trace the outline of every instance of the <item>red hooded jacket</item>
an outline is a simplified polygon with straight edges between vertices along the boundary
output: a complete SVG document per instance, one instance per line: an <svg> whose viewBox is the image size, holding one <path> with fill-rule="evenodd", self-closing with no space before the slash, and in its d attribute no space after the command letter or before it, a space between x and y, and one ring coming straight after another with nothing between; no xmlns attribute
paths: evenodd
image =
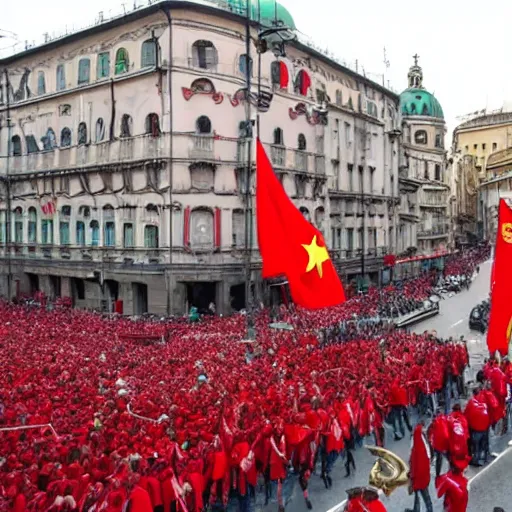
<svg viewBox="0 0 512 512"><path fill-rule="evenodd" d="M430 450L426 439L423 433L423 429L422 425L417 425L414 430L412 447L410 459L410 478L413 491L419 491L428 488L430 481Z"/></svg>

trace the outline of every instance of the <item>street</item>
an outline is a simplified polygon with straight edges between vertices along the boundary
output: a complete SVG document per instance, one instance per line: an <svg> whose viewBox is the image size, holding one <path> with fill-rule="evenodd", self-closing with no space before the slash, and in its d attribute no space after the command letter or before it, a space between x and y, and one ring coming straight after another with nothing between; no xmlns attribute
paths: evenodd
<svg viewBox="0 0 512 512"><path fill-rule="evenodd" d="M482 364L487 352L485 336L475 331L470 331L468 322L470 310L478 303L488 297L491 267L491 260L480 266L480 272L475 278L470 289L441 301L439 315L414 326L412 330L419 333L428 330L436 330L439 336L444 338L464 336L468 341L471 367L466 378L472 380L477 371L477 367ZM466 475L470 481L474 479L474 485L470 485L470 496L468 512L492 512L492 507L499 505L504 506L512 501L512 491L508 485L508 475L512 467L512 449L492 464L482 468L468 468ZM343 461L338 461L333 471L333 488L327 491L318 474L311 478L309 488L314 511L341 512L346 495L345 491L353 487L367 485L370 470L376 460L363 447L355 450L356 470L349 478L345 478L345 470ZM413 497L408 495L408 490L404 487L395 491L390 497L381 499L389 512L402 511L413 506ZM409 459L411 439L407 436L399 442L394 441L390 426L386 424L386 447L406 461ZM300 488L296 483L292 502L286 508L295 512L307 512ZM491 437L491 452L499 454L505 451L510 437ZM442 501L436 498L434 483L434 468L432 468L432 477L430 490L435 512L442 512ZM277 505L273 504L264 509L268 512L277 510ZM373 439L368 439L367 444L373 444Z"/></svg>

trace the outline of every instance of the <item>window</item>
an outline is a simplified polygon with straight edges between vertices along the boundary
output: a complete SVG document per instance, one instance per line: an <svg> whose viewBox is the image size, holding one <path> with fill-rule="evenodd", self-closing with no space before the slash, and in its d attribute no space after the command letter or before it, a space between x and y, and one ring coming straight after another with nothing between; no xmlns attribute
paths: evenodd
<svg viewBox="0 0 512 512"><path fill-rule="evenodd" d="M7 211L4 210L0 211L0 243L5 243L6 241L6 212Z"/></svg>
<svg viewBox="0 0 512 512"><path fill-rule="evenodd" d="M278 127L279 128L275 128L273 134L273 143L276 145L284 145L284 140L283 131L282 129Z"/></svg>
<svg viewBox="0 0 512 512"><path fill-rule="evenodd" d="M154 137L158 137L160 134L159 118L157 114L155 113L151 113L146 117L145 126L145 133L148 134L152 135Z"/></svg>
<svg viewBox="0 0 512 512"><path fill-rule="evenodd" d="M76 244L81 246L85 245L86 240L85 239L85 225L83 221L77 221L76 224Z"/></svg>
<svg viewBox="0 0 512 512"><path fill-rule="evenodd" d="M336 90L335 97L335 102L337 106L342 106L342 91L340 90Z"/></svg>
<svg viewBox="0 0 512 512"><path fill-rule="evenodd" d="M435 164L435 180L438 181L442 181L441 172L441 167L439 164Z"/></svg>
<svg viewBox="0 0 512 512"><path fill-rule="evenodd" d="M429 166L428 161L424 161L424 179L428 180L430 179L429 174Z"/></svg>
<svg viewBox="0 0 512 512"><path fill-rule="evenodd" d="M358 249L362 249L364 244L364 232L362 226L360 229L359 227L357 231L358 239Z"/></svg>
<svg viewBox="0 0 512 512"><path fill-rule="evenodd" d="M71 146L71 132L69 128L66 127L62 129L61 134L61 147L67 147Z"/></svg>
<svg viewBox="0 0 512 512"><path fill-rule="evenodd" d="M98 118L96 122L96 136L95 138L96 142L100 142L104 140L105 134L105 129L104 122L103 118Z"/></svg>
<svg viewBox="0 0 512 512"><path fill-rule="evenodd" d="M42 219L42 243L45 244L53 244L53 220L51 219Z"/></svg>
<svg viewBox="0 0 512 512"><path fill-rule="evenodd" d="M213 69L217 66L218 60L217 50L211 41L203 40L198 41L194 42L192 49L193 54L192 57L194 67L198 67L202 69Z"/></svg>
<svg viewBox="0 0 512 512"><path fill-rule="evenodd" d="M485 151L486 149L486 145L484 142L482 145L482 150Z"/></svg>
<svg viewBox="0 0 512 512"><path fill-rule="evenodd" d="M90 222L91 241L91 245L94 246L99 246L99 225L98 221L94 220Z"/></svg>
<svg viewBox="0 0 512 512"><path fill-rule="evenodd" d="M369 190L370 194L373 194L374 192L374 183L375 171L375 167L369 167L369 171L370 171L369 175L370 179Z"/></svg>
<svg viewBox="0 0 512 512"><path fill-rule="evenodd" d="M309 222L310 220L310 214L309 210L305 207L300 207L299 210L307 221Z"/></svg>
<svg viewBox="0 0 512 512"><path fill-rule="evenodd" d="M349 251L353 251L354 249L354 228L348 228L347 231L347 248Z"/></svg>
<svg viewBox="0 0 512 512"><path fill-rule="evenodd" d="M41 138L41 139L43 146L43 150L46 151L52 151L57 145L56 137L55 133L52 128L48 128L46 135Z"/></svg>
<svg viewBox="0 0 512 512"><path fill-rule="evenodd" d="M81 122L78 127L78 145L82 145L87 144L87 127L85 122Z"/></svg>
<svg viewBox="0 0 512 512"><path fill-rule="evenodd" d="M146 248L154 249L159 247L158 227L153 225L146 225L144 229L144 244Z"/></svg>
<svg viewBox="0 0 512 512"><path fill-rule="evenodd" d="M60 91L65 89L66 87L65 72L64 64L59 64L56 69L56 87L57 91Z"/></svg>
<svg viewBox="0 0 512 512"><path fill-rule="evenodd" d="M351 126L350 124L345 122L344 125L345 133L345 137L346 147L349 148L352 144L352 135Z"/></svg>
<svg viewBox="0 0 512 512"><path fill-rule="evenodd" d="M198 162L198 163L190 166L191 188L198 191L210 191L214 189L214 166Z"/></svg>
<svg viewBox="0 0 512 512"><path fill-rule="evenodd" d="M60 245L69 245L70 243L70 235L69 222L67 221L60 221L59 227Z"/></svg>
<svg viewBox="0 0 512 512"><path fill-rule="evenodd" d="M211 122L209 118L206 116L201 116L197 119L196 124L196 132L200 134L211 134L212 128Z"/></svg>
<svg viewBox="0 0 512 512"><path fill-rule="evenodd" d="M214 216L211 211L204 209L196 209L191 212L190 219L190 243L193 248L204 249L212 249L214 245Z"/></svg>
<svg viewBox="0 0 512 512"><path fill-rule="evenodd" d="M474 144L474 147L473 145L475 152L478 148L478 144Z"/></svg>
<svg viewBox="0 0 512 512"><path fill-rule="evenodd" d="M359 185L359 190L360 192L364 192L364 167L362 166L358 166Z"/></svg>
<svg viewBox="0 0 512 512"><path fill-rule="evenodd" d="M492 150L494 151L497 150L497 143L493 142L492 146Z"/></svg>
<svg viewBox="0 0 512 512"><path fill-rule="evenodd" d="M325 90L321 89L316 89L316 99L317 103L322 103L326 101L326 97L327 97Z"/></svg>
<svg viewBox="0 0 512 512"><path fill-rule="evenodd" d="M78 75L78 85L84 84L88 84L90 81L90 59L88 58L83 58L79 60Z"/></svg>
<svg viewBox="0 0 512 512"><path fill-rule="evenodd" d="M297 75L294 88L296 94L299 94L306 97L311 86L311 79L308 73L304 70L300 70Z"/></svg>
<svg viewBox="0 0 512 512"><path fill-rule="evenodd" d="M304 151L305 151L307 146L306 139L304 135L305 134L299 134L298 139L298 149Z"/></svg>
<svg viewBox="0 0 512 512"><path fill-rule="evenodd" d="M19 243L19 244L23 243L23 212L21 207L17 207L14 211L14 239L15 243Z"/></svg>
<svg viewBox="0 0 512 512"><path fill-rule="evenodd" d="M443 146L442 141L442 135L440 134L436 134L435 139L435 147L440 148L444 147Z"/></svg>
<svg viewBox="0 0 512 512"><path fill-rule="evenodd" d="M418 130L420 131L416 131L414 136L415 138L415 142L418 144L426 145L427 143L427 132L424 130Z"/></svg>
<svg viewBox="0 0 512 512"><path fill-rule="evenodd" d="M123 48L117 49L115 64L115 74L121 74L127 72L129 69L129 65L128 52Z"/></svg>
<svg viewBox="0 0 512 512"><path fill-rule="evenodd" d="M239 209L235 209L232 213L232 243L233 247L244 247L245 243L245 215L244 211Z"/></svg>
<svg viewBox="0 0 512 512"><path fill-rule="evenodd" d="M39 149L37 142L34 136L32 135L28 135L25 140L26 142L27 149L27 153L30 154L36 153L40 150Z"/></svg>
<svg viewBox="0 0 512 512"><path fill-rule="evenodd" d="M121 130L120 137L123 138L131 137L132 135L132 126L133 124L131 116L128 114L123 114L121 121Z"/></svg>
<svg viewBox="0 0 512 512"><path fill-rule="evenodd" d="M287 89L289 81L289 75L288 68L285 62L281 61L273 61L271 65L271 80L273 85L278 87L281 89Z"/></svg>
<svg viewBox="0 0 512 512"><path fill-rule="evenodd" d="M125 223L123 227L123 247L128 248L134 247L134 231L133 224L131 223Z"/></svg>
<svg viewBox="0 0 512 512"><path fill-rule="evenodd" d="M147 40L142 44L141 53L141 68L148 67L153 67L157 65L157 53L156 40Z"/></svg>
<svg viewBox="0 0 512 512"><path fill-rule="evenodd" d="M28 243L37 243L37 212L34 207L30 207L28 211Z"/></svg>
<svg viewBox="0 0 512 512"><path fill-rule="evenodd" d="M46 93L45 79L45 75L44 71L39 71L38 74L37 87L37 91L38 95L42 95Z"/></svg>
<svg viewBox="0 0 512 512"><path fill-rule="evenodd" d="M110 52L103 52L98 54L97 61L97 79L105 78L110 75Z"/></svg>
<svg viewBox="0 0 512 512"><path fill-rule="evenodd" d="M90 216L90 210L89 206L80 206L78 212L79 215L85 218L91 217Z"/></svg>
<svg viewBox="0 0 512 512"><path fill-rule="evenodd" d="M20 156L22 155L22 151L21 138L17 135L15 135L11 138L12 156Z"/></svg>
<svg viewBox="0 0 512 512"><path fill-rule="evenodd" d="M353 192L354 188L353 171L353 164L347 164L348 182L348 190L351 192Z"/></svg>
<svg viewBox="0 0 512 512"><path fill-rule="evenodd" d="M115 222L111 221L109 221L105 223L104 228L104 246L110 247L114 247L115 245Z"/></svg>
<svg viewBox="0 0 512 512"><path fill-rule="evenodd" d="M252 76L253 70L253 61L251 57L250 56L248 60L246 54L242 54L239 58L239 70L241 74L245 76L246 76L248 72L250 76ZM247 64L248 61L248 66Z"/></svg>

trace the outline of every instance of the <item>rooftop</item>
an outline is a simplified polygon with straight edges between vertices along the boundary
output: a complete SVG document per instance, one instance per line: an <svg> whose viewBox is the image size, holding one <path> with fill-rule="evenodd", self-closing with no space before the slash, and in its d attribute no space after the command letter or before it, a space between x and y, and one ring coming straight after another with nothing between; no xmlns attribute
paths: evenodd
<svg viewBox="0 0 512 512"><path fill-rule="evenodd" d="M512 123L512 112L499 112L495 113L485 114L472 119L461 124L455 128L455 132L463 130L491 126L495 125Z"/></svg>

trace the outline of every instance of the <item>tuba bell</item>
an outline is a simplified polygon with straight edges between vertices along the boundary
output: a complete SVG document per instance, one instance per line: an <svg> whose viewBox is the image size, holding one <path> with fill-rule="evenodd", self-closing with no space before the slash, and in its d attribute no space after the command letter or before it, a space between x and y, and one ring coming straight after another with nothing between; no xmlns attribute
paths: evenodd
<svg viewBox="0 0 512 512"><path fill-rule="evenodd" d="M370 472L369 479L369 484L374 487L382 490L387 497L397 488L402 486L409 485L409 467L402 459L392 452L383 448L374 446L364 446L369 450L372 455L378 457Z"/></svg>

